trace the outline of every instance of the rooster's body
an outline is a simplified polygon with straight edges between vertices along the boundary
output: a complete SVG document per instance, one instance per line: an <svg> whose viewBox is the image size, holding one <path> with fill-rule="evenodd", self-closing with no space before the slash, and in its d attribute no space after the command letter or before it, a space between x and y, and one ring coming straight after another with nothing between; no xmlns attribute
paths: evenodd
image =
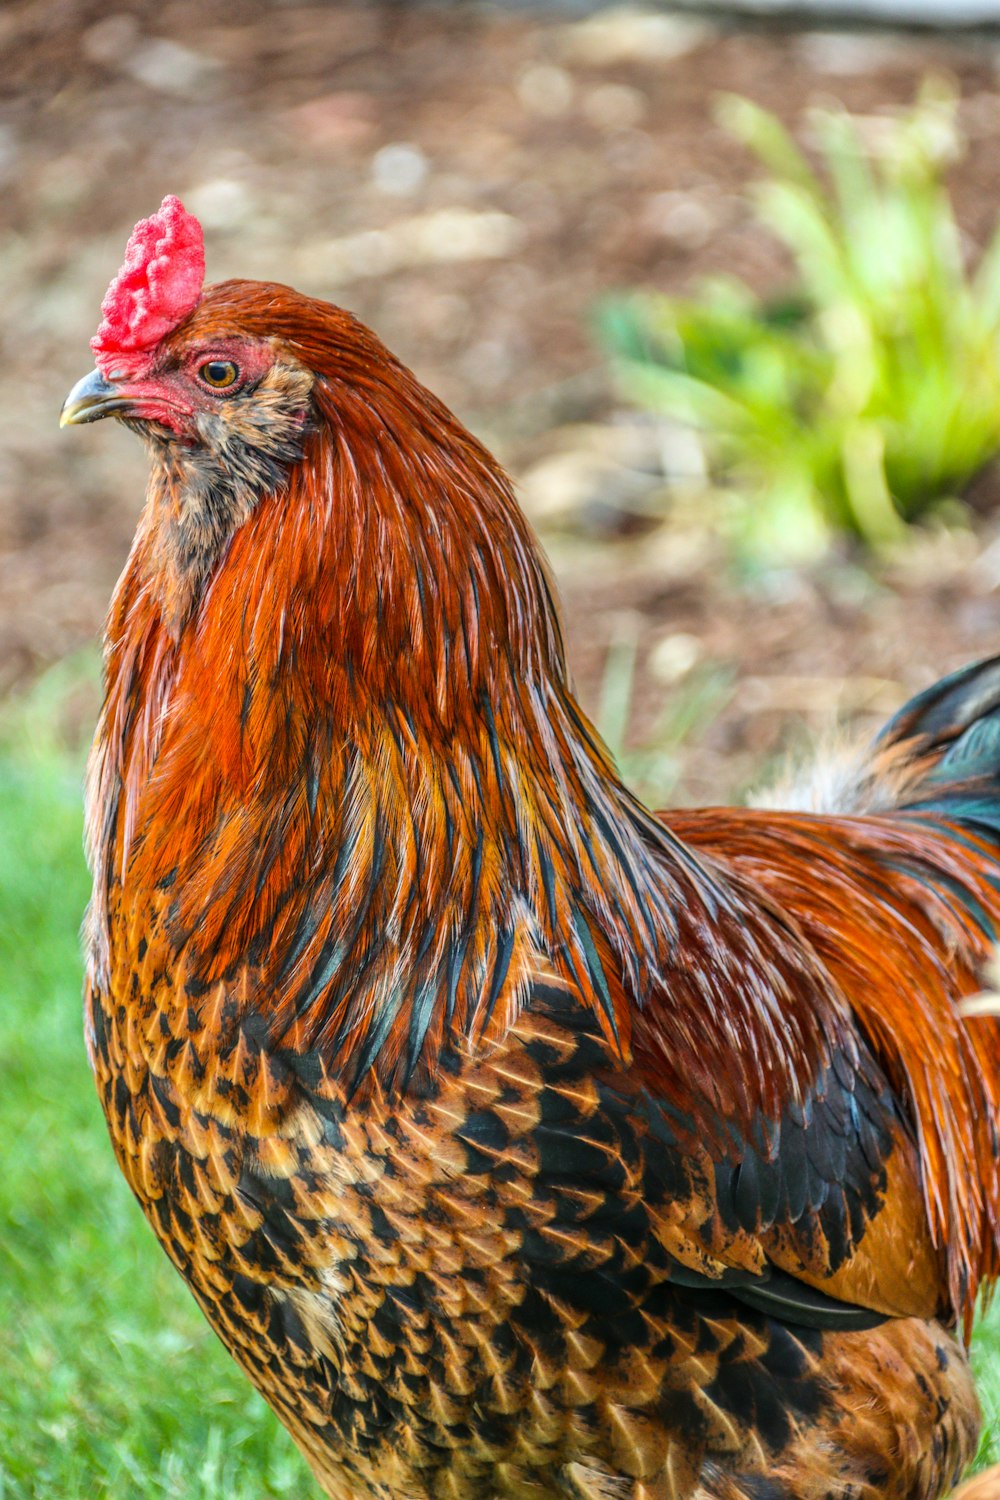
<svg viewBox="0 0 1000 1500"><path fill-rule="evenodd" d="M349 315L280 287L228 282L181 306L165 333L98 348L103 375L80 383L70 420L118 412L145 432L154 460L146 511L108 620L107 696L92 761L88 826L95 877L86 1014L90 1051L120 1164L157 1234L222 1339L287 1426L335 1499L847 1500L943 1495L974 1451L979 1415L961 1342L978 1288L1000 1270L1000 1025L990 1017L960 1018L1000 926L1000 664L972 668L914 700L823 813L712 810L653 819L625 790L568 688L557 620L531 538L503 477L481 446Z"/></svg>

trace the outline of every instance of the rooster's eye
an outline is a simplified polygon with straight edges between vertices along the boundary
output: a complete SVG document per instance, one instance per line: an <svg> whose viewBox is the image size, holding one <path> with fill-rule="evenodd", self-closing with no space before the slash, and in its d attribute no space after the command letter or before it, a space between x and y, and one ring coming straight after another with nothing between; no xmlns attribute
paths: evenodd
<svg viewBox="0 0 1000 1500"><path fill-rule="evenodd" d="M210 360L200 367L198 374L208 385L216 389L225 389L236 383L240 373L237 365L231 361L215 360Z"/></svg>

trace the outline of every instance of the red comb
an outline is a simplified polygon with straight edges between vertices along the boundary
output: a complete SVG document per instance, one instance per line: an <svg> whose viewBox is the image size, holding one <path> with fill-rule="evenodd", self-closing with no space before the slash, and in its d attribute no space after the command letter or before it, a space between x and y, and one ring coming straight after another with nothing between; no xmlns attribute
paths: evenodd
<svg viewBox="0 0 1000 1500"><path fill-rule="evenodd" d="M102 321L90 344L97 366L106 375L141 351L151 349L192 311L200 296L205 270L203 234L198 220L186 211L177 196L165 196L158 212L136 224L127 244L124 262L111 283L102 303Z"/></svg>

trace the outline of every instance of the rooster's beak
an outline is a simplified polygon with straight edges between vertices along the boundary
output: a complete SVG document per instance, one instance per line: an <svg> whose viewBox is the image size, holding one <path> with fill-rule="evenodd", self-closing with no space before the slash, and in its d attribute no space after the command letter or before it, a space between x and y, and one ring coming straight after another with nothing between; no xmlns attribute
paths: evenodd
<svg viewBox="0 0 1000 1500"><path fill-rule="evenodd" d="M107 416L125 412L132 404L132 400L95 369L75 385L64 402L60 417L60 427L86 424Z"/></svg>

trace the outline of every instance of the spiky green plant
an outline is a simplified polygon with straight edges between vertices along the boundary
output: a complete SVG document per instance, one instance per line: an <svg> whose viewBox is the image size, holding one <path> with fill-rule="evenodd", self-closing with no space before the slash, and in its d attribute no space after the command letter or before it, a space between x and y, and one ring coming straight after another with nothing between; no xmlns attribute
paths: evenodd
<svg viewBox="0 0 1000 1500"><path fill-rule="evenodd" d="M816 171L777 118L745 99L725 96L718 107L724 123L760 160L768 175L751 190L757 218L781 241L795 266L796 278L781 298L763 300L734 278L708 283L693 300L644 294L614 301L603 312L602 327L630 396L704 431L712 480L733 494L744 530L757 546L800 557L821 551L833 532L846 532L874 548L897 539L905 527L957 497L1000 447L1000 228L970 270L942 174L961 149L954 94L934 81L925 84L914 107L901 115L862 122L843 111L815 110L809 126L821 166Z"/></svg>

